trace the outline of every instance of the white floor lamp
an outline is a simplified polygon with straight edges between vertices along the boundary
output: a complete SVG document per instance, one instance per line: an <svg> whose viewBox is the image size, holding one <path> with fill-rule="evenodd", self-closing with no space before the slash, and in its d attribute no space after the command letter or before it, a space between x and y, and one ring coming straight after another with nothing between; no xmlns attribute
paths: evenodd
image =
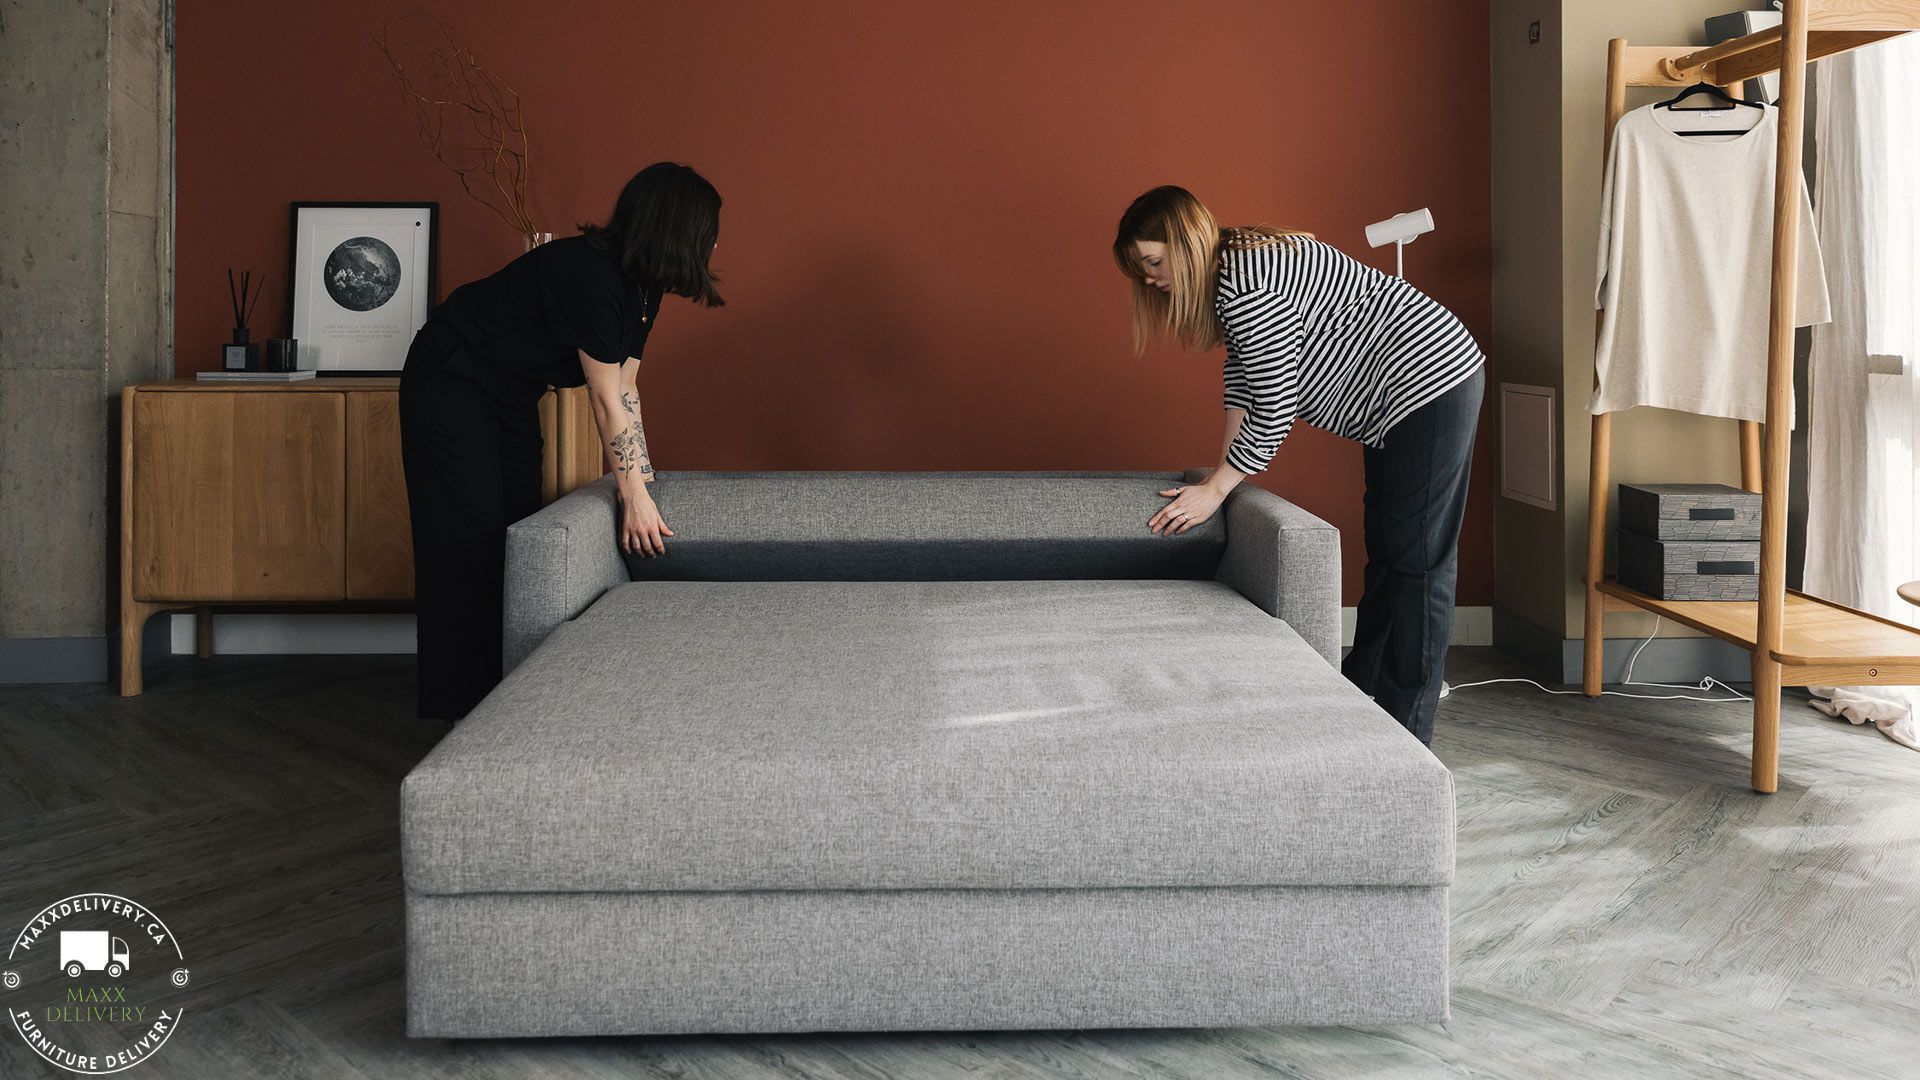
<svg viewBox="0 0 1920 1080"><path fill-rule="evenodd" d="M1394 245L1396 254L1396 275L1404 278L1403 255L1404 246L1418 237L1434 230L1434 221L1429 208L1422 208L1415 211L1399 214L1366 227L1366 237L1370 247L1378 248L1390 243Z"/></svg>

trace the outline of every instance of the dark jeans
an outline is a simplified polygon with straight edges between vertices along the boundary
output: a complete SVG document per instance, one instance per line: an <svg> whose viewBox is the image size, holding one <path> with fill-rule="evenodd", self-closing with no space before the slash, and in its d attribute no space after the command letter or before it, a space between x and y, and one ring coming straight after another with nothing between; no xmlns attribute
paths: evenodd
<svg viewBox="0 0 1920 1080"><path fill-rule="evenodd" d="M1484 387L1484 367L1467 380L1400 420L1387 433L1382 446L1365 448L1364 532L1367 560L1353 646L1342 664L1344 675L1424 743L1430 743L1453 621L1459 538L1466 506L1470 463Z"/></svg>
<svg viewBox="0 0 1920 1080"><path fill-rule="evenodd" d="M540 509L542 436L538 416L538 392L492 379L455 333L430 319L410 348L400 387L402 450L411 516L417 607L418 715L452 721L463 717L502 679L504 548L507 525Z"/></svg>

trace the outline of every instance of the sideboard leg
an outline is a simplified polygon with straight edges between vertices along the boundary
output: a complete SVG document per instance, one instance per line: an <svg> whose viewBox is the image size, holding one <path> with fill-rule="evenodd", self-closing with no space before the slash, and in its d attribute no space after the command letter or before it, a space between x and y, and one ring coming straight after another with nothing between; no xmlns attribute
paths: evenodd
<svg viewBox="0 0 1920 1080"><path fill-rule="evenodd" d="M122 605L119 633L119 690L122 697L139 696L142 692L142 672L144 627L148 617L156 610L152 605L127 599Z"/></svg>
<svg viewBox="0 0 1920 1080"><path fill-rule="evenodd" d="M213 622L213 608L204 605L194 608L196 631L196 656L201 659L210 658L214 653Z"/></svg>

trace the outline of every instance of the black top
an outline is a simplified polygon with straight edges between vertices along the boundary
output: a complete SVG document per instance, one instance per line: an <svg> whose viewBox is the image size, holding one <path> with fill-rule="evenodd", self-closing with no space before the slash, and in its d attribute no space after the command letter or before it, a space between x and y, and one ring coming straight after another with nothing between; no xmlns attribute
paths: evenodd
<svg viewBox="0 0 1920 1080"><path fill-rule="evenodd" d="M490 276L460 286L431 314L457 330L470 352L499 374L513 377L514 382L560 387L581 386L585 381L576 350L611 365L641 356L664 290L654 284L642 287L625 277L615 252L597 248L582 234L538 245Z"/></svg>

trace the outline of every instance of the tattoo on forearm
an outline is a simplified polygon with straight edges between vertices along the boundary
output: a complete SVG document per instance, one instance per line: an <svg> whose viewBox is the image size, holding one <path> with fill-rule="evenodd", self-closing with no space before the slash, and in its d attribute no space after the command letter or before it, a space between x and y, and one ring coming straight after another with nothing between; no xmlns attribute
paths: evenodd
<svg viewBox="0 0 1920 1080"><path fill-rule="evenodd" d="M615 435L609 444L614 454L617 470L623 474L637 470L641 478L650 478L655 474L646 446L643 428L638 410L640 398L634 389L623 389L620 395L621 405L633 421L631 425Z"/></svg>
<svg viewBox="0 0 1920 1080"><path fill-rule="evenodd" d="M622 474L637 471L642 478L650 478L655 474L645 443L643 429L637 417L634 422L614 435L608 444L613 453L617 472Z"/></svg>
<svg viewBox="0 0 1920 1080"><path fill-rule="evenodd" d="M617 432L609 442L618 472L625 473L632 472L638 463L638 439L631 424Z"/></svg>

